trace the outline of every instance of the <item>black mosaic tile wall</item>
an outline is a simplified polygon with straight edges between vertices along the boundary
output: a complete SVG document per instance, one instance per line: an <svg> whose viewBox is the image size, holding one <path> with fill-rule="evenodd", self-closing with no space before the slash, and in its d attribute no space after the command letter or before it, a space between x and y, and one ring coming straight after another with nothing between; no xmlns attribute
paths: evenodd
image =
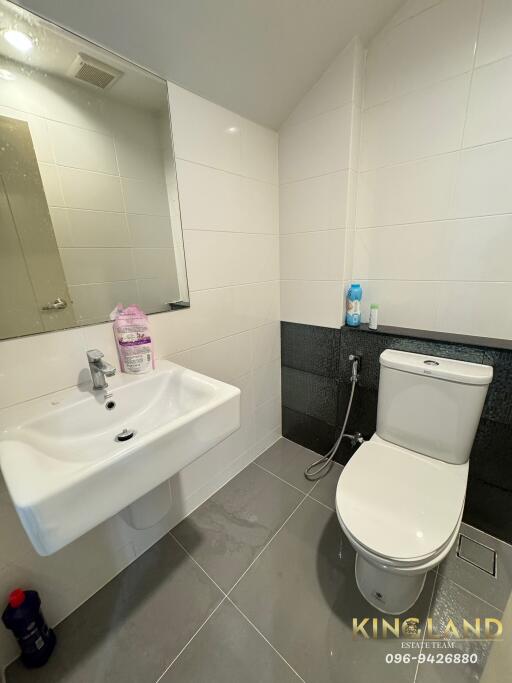
<svg viewBox="0 0 512 683"><path fill-rule="evenodd" d="M319 453L327 452L340 432L350 392L350 371L349 354L354 353L362 356L362 368L347 429L351 433L359 430L367 440L376 430L377 399L379 375L379 356L384 349L389 348L492 365L494 374L470 458L470 471L464 517L464 521L505 541L512 542L512 350L384 333L344 327L340 330L283 322L281 326L283 435ZM354 452L350 443L344 440L335 458L344 465Z"/></svg>

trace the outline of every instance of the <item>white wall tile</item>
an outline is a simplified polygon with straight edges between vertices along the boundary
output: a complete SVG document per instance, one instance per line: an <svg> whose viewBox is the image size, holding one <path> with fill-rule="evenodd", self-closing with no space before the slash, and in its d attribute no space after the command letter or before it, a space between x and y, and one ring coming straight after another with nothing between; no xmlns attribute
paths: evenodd
<svg viewBox="0 0 512 683"><path fill-rule="evenodd" d="M358 227L370 227L378 225L388 225L446 218L450 213L450 206L457 169L458 154L454 153L366 172L360 174L358 184L357 221Z"/></svg>
<svg viewBox="0 0 512 683"><path fill-rule="evenodd" d="M113 141L112 137L96 132L53 121L48 124L56 163L66 166L117 175L118 169Z"/></svg>
<svg viewBox="0 0 512 683"><path fill-rule="evenodd" d="M170 357L172 361L178 364L228 383L233 382L243 375L250 373L252 369L252 339L251 332L247 331L239 334L230 336L210 343L181 352Z"/></svg>
<svg viewBox="0 0 512 683"><path fill-rule="evenodd" d="M0 397L0 408L54 391L77 384L80 372L87 363L84 351L82 334L80 330L67 330L65 331L2 341L0 359L0 382L3 387L8 387L8 391L2 391Z"/></svg>
<svg viewBox="0 0 512 683"><path fill-rule="evenodd" d="M279 230L279 186L274 184L263 182L248 178L241 178L240 196L241 226L242 231L248 232L278 234Z"/></svg>
<svg viewBox="0 0 512 683"><path fill-rule="evenodd" d="M176 279L176 268L169 269L169 273L160 277L154 277L136 280L138 295L137 301L142 309L147 313L151 313L164 311L170 303L180 300L179 286Z"/></svg>
<svg viewBox="0 0 512 683"><path fill-rule="evenodd" d="M130 238L132 246L145 247L163 247L172 248L172 232L170 218L165 216L156 216L140 214L127 214Z"/></svg>
<svg viewBox="0 0 512 683"><path fill-rule="evenodd" d="M439 295L438 283L411 281L389 280L361 280L360 284L363 288L362 317L363 321L368 321L370 304L375 303L379 304L379 324L393 326L432 330L436 329L437 300Z"/></svg>
<svg viewBox="0 0 512 683"><path fill-rule="evenodd" d="M512 172L512 141L506 141L466 150L461 152L457 183L455 192L453 213L456 217L488 215L512 212L512 194L510 190L510 180Z"/></svg>
<svg viewBox="0 0 512 683"><path fill-rule="evenodd" d="M356 281L370 279L381 280L385 279L396 280L438 280L440 276L440 257L443 253L446 226L444 222L438 222L356 230L353 275Z"/></svg>
<svg viewBox="0 0 512 683"><path fill-rule="evenodd" d="M241 210L241 177L235 174L182 160L177 160L177 171L183 229L190 229L236 231L242 231Z"/></svg>
<svg viewBox="0 0 512 683"><path fill-rule="evenodd" d="M355 235L353 277L361 280L365 291L363 313L367 316L369 302L380 303L379 320L383 324L510 338L510 320L500 312L506 311L511 277L509 264L511 203L508 190L512 153L509 86L512 75L511 6L504 0L445 0L438 2L415 0L407 2L370 45L367 63L366 107L362 144L362 168L382 167L360 175L358 188L357 227ZM471 81L463 141L459 139L469 76ZM478 20L482 6L483 14L476 47ZM415 157L431 157L410 163L401 163ZM477 67L472 75L474 49Z"/></svg>
<svg viewBox="0 0 512 683"><path fill-rule="evenodd" d="M152 178L158 181L163 177L163 158L161 148L155 147L145 144L141 144L137 139L122 137L117 137L115 140L115 150L120 176L142 179L147 179Z"/></svg>
<svg viewBox="0 0 512 683"><path fill-rule="evenodd" d="M256 409L268 401L278 398L280 402L281 394L281 366L280 359L277 359L268 364L259 366L253 370L254 384L254 399Z"/></svg>
<svg viewBox="0 0 512 683"><path fill-rule="evenodd" d="M268 364L272 361L280 359L281 348L280 347L280 322L272 322L270 323L253 329L251 333L252 335L253 361L253 367L256 368Z"/></svg>
<svg viewBox="0 0 512 683"><path fill-rule="evenodd" d="M63 246L86 247L130 247L130 236L125 213L117 213L97 211L89 211L77 209L67 209L67 215L71 245L61 245Z"/></svg>
<svg viewBox="0 0 512 683"><path fill-rule="evenodd" d="M351 249L351 239L347 240L347 227L352 228L354 223L361 94L365 54L360 41L355 38L334 61L315 85L301 100L280 131L279 150L280 196L279 218L280 224L281 318L288 321L334 327L340 327L343 317L343 293L346 268L351 266L347 248Z"/></svg>
<svg viewBox="0 0 512 683"><path fill-rule="evenodd" d="M468 281L512 281L509 255L512 247L512 215L421 223L416 224L356 230L354 278L360 280L372 279Z"/></svg>
<svg viewBox="0 0 512 683"><path fill-rule="evenodd" d="M241 126L241 163L240 172L244 176L271 183L277 183L278 179L277 172L277 133L265 127L244 119Z"/></svg>
<svg viewBox="0 0 512 683"><path fill-rule="evenodd" d="M73 301L73 305L76 316L82 324L96 323L105 321L110 313L119 302L129 305L138 301L137 289L135 280L123 280L93 284L70 285L69 290Z"/></svg>
<svg viewBox="0 0 512 683"><path fill-rule="evenodd" d="M343 283L339 282L290 280L282 280L281 285L281 319L284 321L337 328L342 324L343 306Z"/></svg>
<svg viewBox="0 0 512 683"><path fill-rule="evenodd" d="M459 334L480 335L486 337L512 339L512 317L509 313L509 305L512 295L512 283L486 282L469 283L465 282L457 283L441 283L438 290L439 294L437 316L435 329L440 329Z"/></svg>
<svg viewBox="0 0 512 683"><path fill-rule="evenodd" d="M78 248L73 247L60 249L60 253L67 281L71 285L129 280L134 278L134 271L131 250L127 248Z"/></svg>
<svg viewBox="0 0 512 683"><path fill-rule="evenodd" d="M133 248L132 253L136 278L142 278L163 277L171 272L175 271L174 260L174 251L171 249L166 249L161 247L155 248Z"/></svg>
<svg viewBox="0 0 512 683"><path fill-rule="evenodd" d="M470 73L444 81L417 92L394 99L366 110L363 116L363 132L360 171L434 155L459 149L461 144L470 80Z"/></svg>
<svg viewBox="0 0 512 683"><path fill-rule="evenodd" d="M337 229L344 228L347 223L347 209L348 177L351 171L346 170L335 173L281 185L280 190L280 213L279 217L281 234L309 231L320 229Z"/></svg>
<svg viewBox="0 0 512 683"><path fill-rule="evenodd" d="M165 216L169 216L169 204L166 187L162 180L158 181L153 179L143 180L123 177L121 180L125 205L127 213Z"/></svg>
<svg viewBox="0 0 512 683"><path fill-rule="evenodd" d="M355 100L355 69L354 62L357 48L356 41L352 41L333 61L314 85L302 98L287 119L288 124L301 122L340 107Z"/></svg>
<svg viewBox="0 0 512 683"><path fill-rule="evenodd" d="M470 99L464 137L464 146L470 147L512 137L512 97L510 86L512 79L512 56L475 70L472 82Z"/></svg>
<svg viewBox="0 0 512 683"><path fill-rule="evenodd" d="M234 299L234 312L237 323L243 325L243 329L250 329L279 320L280 313L279 302L279 281L244 285L233 289Z"/></svg>
<svg viewBox="0 0 512 683"><path fill-rule="evenodd" d="M307 232L285 235L281 235L280 254L281 277L286 280L343 280L343 274L345 243L345 230L325 230L323 231Z"/></svg>
<svg viewBox="0 0 512 683"><path fill-rule="evenodd" d="M61 207L49 207L51 221L58 247L64 247L73 246L70 229L68 209Z"/></svg>
<svg viewBox="0 0 512 683"><path fill-rule="evenodd" d="M48 206L53 207L61 207L65 206L61 185L59 181L59 176L57 167L53 164L49 163L39 163L39 170Z"/></svg>
<svg viewBox="0 0 512 683"><path fill-rule="evenodd" d="M281 426L281 421L282 415L281 402L280 397L266 402L257 407L256 407L254 416L255 424L255 434L267 434L276 431L280 434ZM267 447L272 444L268 443L265 447Z"/></svg>
<svg viewBox="0 0 512 683"><path fill-rule="evenodd" d="M351 130L352 105L349 104L337 109L300 123L287 125L281 129L279 143L279 156L280 182L283 183L317 176L349 168L349 162Z"/></svg>
<svg viewBox="0 0 512 683"><path fill-rule="evenodd" d="M385 32L372 45L369 51L367 61L367 77L365 103L368 107L396 96L471 70L480 14L481 0L446 0Z"/></svg>
<svg viewBox="0 0 512 683"><path fill-rule="evenodd" d="M62 186L62 191L66 205L71 208L119 212L125 211L121 191L121 182L119 178L110 175L64 167L58 167L59 174Z"/></svg>
<svg viewBox="0 0 512 683"><path fill-rule="evenodd" d="M262 281L275 280L279 279L278 250L278 236L239 233L185 230L184 236L187 259L187 269L191 291Z"/></svg>
<svg viewBox="0 0 512 683"><path fill-rule="evenodd" d="M165 313L156 315L151 318L151 327L154 334L157 357L162 358L198 345L203 344L249 329L250 325L245 325L245 319L235 313L234 298L234 288L221 288L191 293L191 308L172 313Z"/></svg>
<svg viewBox="0 0 512 683"><path fill-rule="evenodd" d="M512 6L509 0L485 0L484 3L476 59L477 66L512 55L512 43L510 38L512 31Z"/></svg>
<svg viewBox="0 0 512 683"><path fill-rule="evenodd" d="M237 173L241 171L241 135L242 119L237 115L173 84L169 84L171 89L169 93L176 157Z"/></svg>
<svg viewBox="0 0 512 683"><path fill-rule="evenodd" d="M512 269L510 265L510 255L512 251L512 215L504 215L443 222L444 229L444 246L439 259L440 263L440 279L445 280L476 281L512 281ZM474 333L479 334L477 327Z"/></svg>

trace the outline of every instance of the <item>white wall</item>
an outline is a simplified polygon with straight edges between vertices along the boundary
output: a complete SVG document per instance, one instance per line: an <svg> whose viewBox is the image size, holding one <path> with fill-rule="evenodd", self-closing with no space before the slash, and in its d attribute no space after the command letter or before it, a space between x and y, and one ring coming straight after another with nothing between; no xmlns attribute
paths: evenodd
<svg viewBox="0 0 512 683"><path fill-rule="evenodd" d="M380 304L379 320L383 324L512 339L512 268L510 264L512 241L512 3L508 0L411 0L373 41L368 50L361 148L353 277L363 283L365 310L372 301Z"/></svg>
<svg viewBox="0 0 512 683"><path fill-rule="evenodd" d="M208 496L273 442L281 434L277 192L277 134L172 85L171 103L188 271L191 291L191 309L151 316L150 320L158 358L169 358L242 388L242 428L171 480L172 508L169 517L151 530L134 532L117 516L51 557L41 558L35 554L19 523L4 486L0 482L0 596L19 585L33 587L41 593L46 614L52 624L57 623L111 579ZM108 361L117 361L110 324L94 326L0 342L0 408L73 385L87 375L86 348L97 347L103 350ZM16 655L17 648L10 634L0 628L0 668Z"/></svg>
<svg viewBox="0 0 512 683"><path fill-rule="evenodd" d="M364 55L359 39L354 39L348 47L339 55L312 89L303 97L279 132L280 225L281 257L281 318L286 321L333 327L343 325L345 281L350 277L355 204L360 108L361 81Z"/></svg>
<svg viewBox="0 0 512 683"><path fill-rule="evenodd" d="M8 62L9 71L15 75L15 81L2 81L0 92L0 114L28 121L60 254L77 320L83 324L104 321L117 302L138 303L147 312L163 310L166 304L179 298L163 159L166 143L157 114L116 101L102 94L93 93L85 86L35 71L30 72L13 62Z"/></svg>

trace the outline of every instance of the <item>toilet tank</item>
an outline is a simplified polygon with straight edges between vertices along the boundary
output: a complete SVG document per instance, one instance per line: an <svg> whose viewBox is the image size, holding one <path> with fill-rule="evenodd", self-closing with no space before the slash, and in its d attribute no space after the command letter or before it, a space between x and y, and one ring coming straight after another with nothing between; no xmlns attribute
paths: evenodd
<svg viewBox="0 0 512 683"><path fill-rule="evenodd" d="M377 434L384 440L452 464L462 464L468 460L493 372L490 366L387 349L380 355L380 378L378 399Z"/></svg>

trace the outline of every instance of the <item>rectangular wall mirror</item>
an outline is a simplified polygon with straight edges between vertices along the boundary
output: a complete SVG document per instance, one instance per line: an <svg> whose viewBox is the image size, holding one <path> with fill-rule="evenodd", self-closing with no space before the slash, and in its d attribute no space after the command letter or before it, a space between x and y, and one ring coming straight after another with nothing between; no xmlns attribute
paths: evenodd
<svg viewBox="0 0 512 683"><path fill-rule="evenodd" d="M170 119L167 82L120 57L38 17L5 0L0 0L0 225L0 340L106 321L117 302L139 305L147 314L187 306L189 301Z"/></svg>

